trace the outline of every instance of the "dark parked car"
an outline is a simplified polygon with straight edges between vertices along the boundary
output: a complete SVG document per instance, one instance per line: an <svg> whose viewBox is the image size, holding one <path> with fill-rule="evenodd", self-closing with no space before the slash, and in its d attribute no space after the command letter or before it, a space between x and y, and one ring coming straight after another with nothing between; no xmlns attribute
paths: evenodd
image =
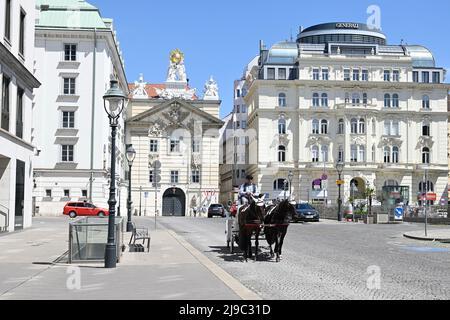
<svg viewBox="0 0 450 320"><path fill-rule="evenodd" d="M219 204L211 204L208 209L208 218L211 218L215 216L225 217L226 215L225 209L224 209L223 205Z"/></svg>
<svg viewBox="0 0 450 320"><path fill-rule="evenodd" d="M296 205L296 216L292 218L294 222L319 222L320 220L320 216L318 211L308 203L302 203Z"/></svg>

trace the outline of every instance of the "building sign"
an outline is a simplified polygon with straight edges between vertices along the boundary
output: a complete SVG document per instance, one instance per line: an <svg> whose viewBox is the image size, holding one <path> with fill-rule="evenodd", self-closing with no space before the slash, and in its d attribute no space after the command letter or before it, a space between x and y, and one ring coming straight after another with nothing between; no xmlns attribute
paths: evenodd
<svg viewBox="0 0 450 320"><path fill-rule="evenodd" d="M336 26L337 29L359 29L359 24L357 23L337 23Z"/></svg>

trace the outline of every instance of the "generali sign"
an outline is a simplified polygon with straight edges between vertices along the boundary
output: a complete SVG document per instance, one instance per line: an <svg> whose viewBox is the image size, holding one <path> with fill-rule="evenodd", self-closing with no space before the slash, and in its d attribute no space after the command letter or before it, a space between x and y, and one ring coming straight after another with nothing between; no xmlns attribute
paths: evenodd
<svg viewBox="0 0 450 320"><path fill-rule="evenodd" d="M359 29L359 24L357 23L337 23L336 26L337 29Z"/></svg>

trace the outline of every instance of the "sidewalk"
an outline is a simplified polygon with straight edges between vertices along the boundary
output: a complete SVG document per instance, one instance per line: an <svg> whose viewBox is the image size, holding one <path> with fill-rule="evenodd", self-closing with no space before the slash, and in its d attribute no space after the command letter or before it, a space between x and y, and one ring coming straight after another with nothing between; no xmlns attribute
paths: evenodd
<svg viewBox="0 0 450 320"><path fill-rule="evenodd" d="M436 229L430 230L427 232L428 236L425 236L425 232L424 230L418 231L408 232L404 234L404 237L416 240L429 241L447 242L446 243L450 242L450 228L447 227L446 229Z"/></svg>
<svg viewBox="0 0 450 320"><path fill-rule="evenodd" d="M178 236L166 230L151 231L152 240L150 253L133 253L125 252L121 262L116 269L109 270L98 264L86 264L77 266L54 262L67 251L68 233L67 219L53 218L42 218L34 220L34 228L23 232L0 237L0 299L40 299L53 300L104 299L108 300L117 299L168 300L174 299L189 300L233 300L251 298L256 300L257 296L244 287L221 269L214 265L204 256L186 243ZM126 234L126 241L130 234ZM78 283L82 284L77 288Z"/></svg>

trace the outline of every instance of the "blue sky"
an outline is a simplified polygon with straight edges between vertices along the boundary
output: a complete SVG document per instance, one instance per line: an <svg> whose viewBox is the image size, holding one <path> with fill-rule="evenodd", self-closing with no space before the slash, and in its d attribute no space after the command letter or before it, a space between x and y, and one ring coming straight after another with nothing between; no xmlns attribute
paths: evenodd
<svg viewBox="0 0 450 320"><path fill-rule="evenodd" d="M103 16L114 19L121 47L124 53L128 82L134 82L140 73L144 73L146 81L150 83L163 83L166 77L169 51L179 47L186 55L186 67L191 86L197 88L202 94L204 83L212 74L218 82L222 101L221 116L228 114L232 110L233 96L233 81L241 76L245 65L258 53L258 45L260 38L269 46L279 41L290 39L291 33L295 39L300 25L307 27L318 23L339 21L366 22L368 17L367 7L374 4L381 8L381 24L383 32L387 35L389 44L399 44L402 39L409 44L421 44L432 50L439 66L450 68L450 0L408 1L404 0L388 1L375 1L353 0L330 1L318 0L314 1L284 0L273 1L205 0L186 1L176 0L166 1L144 0L115 1L107 0L87 0L91 3L99 7Z"/></svg>

